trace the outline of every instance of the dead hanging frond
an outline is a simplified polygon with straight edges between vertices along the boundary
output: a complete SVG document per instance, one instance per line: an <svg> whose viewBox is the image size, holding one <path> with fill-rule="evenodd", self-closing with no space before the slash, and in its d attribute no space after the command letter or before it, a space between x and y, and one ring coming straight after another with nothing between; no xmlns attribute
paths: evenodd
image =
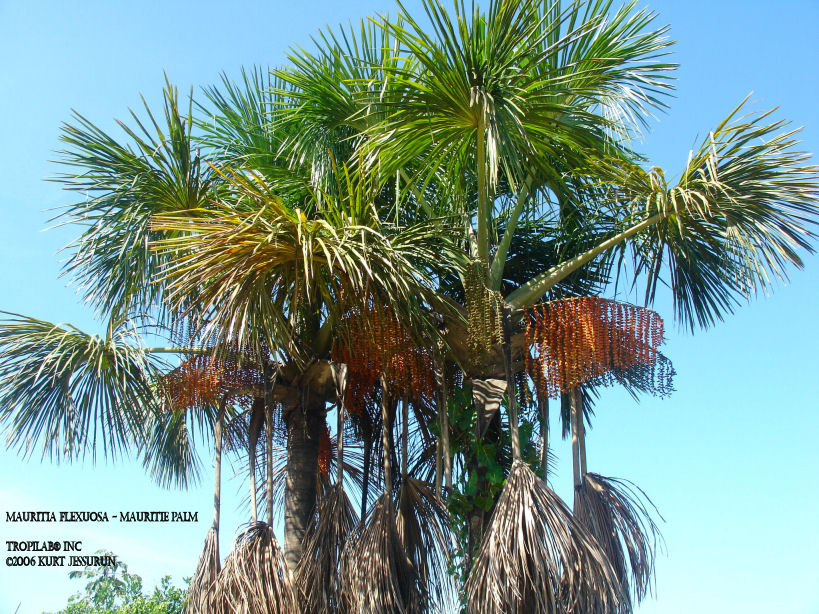
<svg viewBox="0 0 819 614"><path fill-rule="evenodd" d="M574 518L565 503L523 462L517 461L513 465L466 583L467 611L471 614L553 614L557 612L592 612L585 608L593 594L606 608L617 608L622 601L619 584L613 568L592 536Z"/></svg>
<svg viewBox="0 0 819 614"><path fill-rule="evenodd" d="M216 612L221 612L221 595L218 582L220 571L220 561L218 545L218 534L215 528L210 528L207 534L204 547L189 587L186 614L212 614Z"/></svg>
<svg viewBox="0 0 819 614"><path fill-rule="evenodd" d="M435 493L430 485L411 477L404 477L399 494L397 518L397 526L403 549L411 564L422 601L420 605L420 612L447 612L454 611L457 600L457 591L453 578L448 572L454 547L453 537L449 525L449 518L445 503Z"/></svg>
<svg viewBox="0 0 819 614"><path fill-rule="evenodd" d="M651 588L657 543L661 538L658 527L651 516L651 510L660 515L642 490L627 481L606 477L587 472L580 488L575 491L575 516L591 533L605 552L617 575L625 599L618 612L628 614L633 611L634 604L640 602Z"/></svg>
<svg viewBox="0 0 819 614"><path fill-rule="evenodd" d="M345 576L343 597L353 613L370 612L381 614L420 614L419 605L422 599L415 581L415 571L404 550L401 538L398 532L392 499L386 492L377 500L366 526L355 545L345 553L343 565Z"/></svg>
<svg viewBox="0 0 819 614"><path fill-rule="evenodd" d="M303 554L295 571L295 580L304 596L305 600L303 612L307 614L344 613L353 612L343 600L342 587L344 552L355 540L360 519L340 483L330 486L313 521L306 531L303 549Z"/></svg>
<svg viewBox="0 0 819 614"><path fill-rule="evenodd" d="M224 604L223 609L217 611L229 614L296 614L302 612L283 555L271 527L266 522L259 522L252 525L235 539L233 550L227 558L219 577L219 593Z"/></svg>

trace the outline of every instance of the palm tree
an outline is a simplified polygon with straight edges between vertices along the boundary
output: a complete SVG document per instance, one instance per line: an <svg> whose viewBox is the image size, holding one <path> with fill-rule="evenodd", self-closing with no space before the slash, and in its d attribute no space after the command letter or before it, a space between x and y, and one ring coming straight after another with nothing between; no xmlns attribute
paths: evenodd
<svg viewBox="0 0 819 614"><path fill-rule="evenodd" d="M548 296L577 293L578 274L586 270L587 293L604 291L619 256L632 252L636 277L645 274L649 303L665 263L669 264L677 315L686 325L708 324L730 312L734 304L785 275L788 265L802 266L797 249L811 249L816 213L816 169L809 166L782 122L767 122L768 113L740 118L742 106L732 112L691 157L677 184L668 184L661 169L642 170L627 138L653 108L661 107L671 65L660 61L668 47L663 28L651 30L653 15L630 4L615 10L606 2L543 5L538 2L490 2L485 13L456 2L452 12L433 1L422 3L433 28L427 30L402 6L398 21L381 23L396 39L396 56L406 60L394 69L388 118L367 130L370 161L388 169L414 169L406 189L429 203L425 186L445 186L449 201L463 217L465 250L476 262L474 271L461 272L471 345L456 342L463 330L455 324L452 347L471 376L477 421L476 438L482 438L506 388L512 396L512 374L503 372L501 358L514 338L501 339L501 322L507 307L516 313ZM546 240L538 248L552 262L535 273L511 265L510 254L533 230L552 224L556 249L549 255ZM473 543L479 543L487 516L470 523ZM489 577L501 583L515 572L506 569ZM515 353L517 360L528 351L519 341Z"/></svg>
<svg viewBox="0 0 819 614"><path fill-rule="evenodd" d="M490 0L486 11L424 0L429 30L399 2L399 15L318 36L316 52L293 51L289 67L267 74L259 68L205 90L205 102L182 114L173 87L166 89L164 126L151 115L122 124L130 144L119 143L80 115L64 129L64 185L87 197L68 207L60 219L83 228L66 265L95 309L112 317L105 340L17 315L0 323L0 421L10 428L12 443L76 457L100 440L107 454L142 441L146 465L160 481L184 484L198 468L192 446L193 412L162 413L158 385L171 367L155 356L203 354L214 360L233 350L262 375L242 393L263 400L268 521L274 517L273 419L286 425L287 461L283 471L286 567L292 572L302 563L308 526L329 537L337 568L355 552L368 553L367 565L332 574L311 590L312 608L359 602L401 612L408 600L429 611L444 597L434 573L442 550L422 530L441 520L441 497L452 497L452 479L487 480L475 457L479 445L490 443L507 484L472 510L463 558L474 571L467 584L470 612L559 611L578 606L630 609L616 550L588 520L590 505L577 505L577 519L530 467L520 432L516 392L526 396L532 349L526 335L528 309L563 297L604 295L619 276L645 282L647 303L652 303L658 282L668 276L679 322L708 326L800 264L799 250L812 250L817 212L817 171L795 147L794 133L767 113L744 116L744 102L710 133L673 183L658 168L645 169L630 140L670 92L667 29L653 26L653 13L601 0L574 3ZM348 397L358 404L336 428L340 464L345 433L364 442L361 538L351 551L349 505L317 505L325 488L318 466L328 404L347 405ZM368 311L375 303L387 306L408 352L423 353L441 394L418 395L396 407L410 389L390 379L397 350L366 356L380 321ZM246 569L271 556L272 529L249 530L230 559L232 578L250 577ZM281 564L273 576L255 575L268 589L247 593L240 582L223 584L231 608L258 608L290 575ZM253 497L261 417L258 410L224 426L248 453ZM190 323L194 341L149 349L126 321L156 324L159 332ZM450 414L462 391L470 395L472 408L450 425ZM342 392L332 359L344 355L351 378ZM645 377L625 370L609 380L639 389ZM201 416L203 431L218 427L225 412L208 411ZM574 419L581 467L582 417L576 397ZM369 382L358 367L369 360L382 363ZM287 587L276 607L286 612L294 598ZM384 493L371 505L369 482L382 484ZM451 458L450 434L463 444L458 456ZM371 320L355 337L355 314ZM647 581L641 574L632 592L639 596ZM618 489L587 473L610 494Z"/></svg>

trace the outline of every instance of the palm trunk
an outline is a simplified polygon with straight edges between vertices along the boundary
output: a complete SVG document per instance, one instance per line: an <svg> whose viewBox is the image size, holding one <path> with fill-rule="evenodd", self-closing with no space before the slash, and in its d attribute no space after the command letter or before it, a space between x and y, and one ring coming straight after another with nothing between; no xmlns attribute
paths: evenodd
<svg viewBox="0 0 819 614"><path fill-rule="evenodd" d="M472 401L476 414L474 437L474 442L486 442L499 443L501 430L501 422L499 416L499 410L503 395L509 385L505 380L493 378L481 379L472 377ZM482 541L487 524L492 513L485 511L479 506L475 504L468 513L468 547L470 557L475 554ZM476 454L473 448L467 463L467 471L470 476L474 475L475 493L486 494L488 486L486 469L478 463Z"/></svg>
<svg viewBox="0 0 819 614"><path fill-rule="evenodd" d="M285 498L285 560L292 573L302 556L304 536L315 508L318 473L318 457L321 429L324 424L325 403L323 398L310 397L309 390L304 390L301 401L289 406L284 414L288 433L287 453L288 452Z"/></svg>
<svg viewBox="0 0 819 614"><path fill-rule="evenodd" d="M271 527L273 524L273 467L272 458L273 436L273 412L274 410L272 397L275 377L272 367L266 362L263 368L264 387L265 423L265 451L267 464L266 477L266 484L267 522Z"/></svg>

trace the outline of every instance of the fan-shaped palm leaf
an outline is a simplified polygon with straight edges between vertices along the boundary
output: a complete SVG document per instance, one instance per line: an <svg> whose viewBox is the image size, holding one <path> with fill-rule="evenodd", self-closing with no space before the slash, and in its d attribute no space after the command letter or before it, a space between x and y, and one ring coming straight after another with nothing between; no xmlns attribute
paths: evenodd
<svg viewBox="0 0 819 614"><path fill-rule="evenodd" d="M363 294L371 283L398 305L410 306L434 296L429 272L439 266L448 245L440 227L430 225L399 229L380 222L372 205L372 191L344 170L340 183L348 196L340 200L318 192L309 210L291 206L275 194L275 187L253 172L224 176L236 192L235 203L221 203L208 210L156 216L153 226L159 230L180 234L156 244L161 252L174 255L175 262L164 271L178 301L195 294L223 333L241 339L253 331L263 331L295 357L305 352L295 341L291 318L309 304L313 310L322 304L331 311L337 308L340 290Z"/></svg>
<svg viewBox="0 0 819 614"><path fill-rule="evenodd" d="M150 227L150 217L161 212L195 209L205 203L213 184L213 174L200 158L191 141L192 109L185 117L180 110L178 92L168 81L164 95L164 127L144 102L148 122L144 123L135 112L131 112L132 125L118 121L130 142L123 144L75 112L75 124L64 124L61 140L70 148L63 151L60 163L72 170L55 177L67 189L82 195L83 199L67 207L56 219L61 224L77 224L84 229L80 237L68 246L70 255L64 269L74 277L86 299L102 313L115 314L146 312L160 303L163 296L163 285L154 283L163 257L150 249L149 242L162 236Z"/></svg>
<svg viewBox="0 0 819 614"><path fill-rule="evenodd" d="M659 169L631 175L642 183L642 195L632 191L631 200L648 205L653 200L666 211L666 219L638 237L636 244L636 266L638 273L646 273L647 300L652 300L666 264L678 320L688 327L711 325L733 311L738 302L788 279L788 267L802 268L799 250L813 251L812 243L819 218L819 167L808 165L809 155L797 150L796 130L787 130L785 120L769 121L772 111L742 115L746 107L743 101L704 141L691 157L676 185L670 186Z"/></svg>
<svg viewBox="0 0 819 614"><path fill-rule="evenodd" d="M799 250L812 251L813 228L819 221L819 171L807 163L809 155L796 150L795 131L785 131L785 121L766 122L772 111L739 118L744 103L734 110L692 155L678 184L670 186L660 168L646 171L623 160L595 164L595 172L609 188L607 198L619 202L622 209L632 211L621 219L621 230L614 233L593 248L545 271L506 296L512 306L530 305L561 280L604 253L634 248L636 273L647 275L647 301L653 300L656 287L667 264L677 318L687 326L708 326L732 311L737 302L786 279L788 266L802 267Z"/></svg>
<svg viewBox="0 0 819 614"><path fill-rule="evenodd" d="M134 449L144 441L146 420L161 407L153 385L163 366L163 362L146 352L136 331L128 322L111 322L105 338L87 334L69 325L59 325L16 314L9 314L0 322L0 422L5 428L8 445L18 447L24 454L31 454L38 445L52 458L69 460L84 456L90 450L93 460L101 446L103 455L114 457L128 448Z"/></svg>

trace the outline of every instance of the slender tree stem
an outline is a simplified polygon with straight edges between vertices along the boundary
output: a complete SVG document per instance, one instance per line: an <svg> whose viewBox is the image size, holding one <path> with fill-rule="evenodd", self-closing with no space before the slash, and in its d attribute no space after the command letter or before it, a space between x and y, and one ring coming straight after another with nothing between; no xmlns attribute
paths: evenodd
<svg viewBox="0 0 819 614"><path fill-rule="evenodd" d="M334 365L334 370L338 371L334 374L336 382L337 398L337 482L339 486L343 485L343 457L344 435L344 420L345 412L344 397L346 392L347 376L347 365L342 364Z"/></svg>
<svg viewBox="0 0 819 614"><path fill-rule="evenodd" d="M266 439L265 444L267 466L266 479L267 519L271 527L273 523L273 467L272 457L273 439L273 412L272 393L274 384L272 380L274 376L271 366L266 361L263 368L264 390L265 420L265 433Z"/></svg>
<svg viewBox="0 0 819 614"><path fill-rule="evenodd" d="M547 483L548 472L549 420L549 400L548 396L538 394L538 403L540 407L541 417L541 465L543 468L544 474L543 481Z"/></svg>
<svg viewBox="0 0 819 614"><path fill-rule="evenodd" d="M435 493L440 496L442 485L442 443L440 435L435 444L435 465L434 488Z"/></svg>
<svg viewBox="0 0 819 614"><path fill-rule="evenodd" d="M256 414L257 410L254 402L254 408L252 409L248 435L248 456L250 489L250 500L252 520L255 525L258 521L258 512L256 486L256 451L258 440L258 436Z"/></svg>
<svg viewBox="0 0 819 614"><path fill-rule="evenodd" d="M578 422L578 416L579 406L577 398L579 394L579 389L575 388L569 392L571 413L570 419L572 434L572 449L574 485L576 489L582 485L581 477L579 443Z"/></svg>
<svg viewBox="0 0 819 614"><path fill-rule="evenodd" d="M407 399L405 396L402 401L402 480L405 480L407 476L408 466L408 440L409 404Z"/></svg>
<svg viewBox="0 0 819 614"><path fill-rule="evenodd" d="M389 431L389 394L386 377L382 376L381 380L382 388L381 410L382 422L382 458L384 473L384 481L385 493L389 494L392 490L392 475L390 458L391 450Z"/></svg>
<svg viewBox="0 0 819 614"><path fill-rule="evenodd" d="M586 457L585 434L585 429L584 410L582 392L579 387L577 390L577 400L578 408L577 425L579 445L580 470L581 474L581 480L587 474Z"/></svg>
<svg viewBox="0 0 819 614"><path fill-rule="evenodd" d="M438 465L438 461L442 463L443 479L443 485L448 493L452 488L452 470L450 452L449 427L447 406L448 402L448 393L446 375L446 365L442 354L443 348L441 344L436 355L436 376L438 409L440 433L437 449L439 456L436 460L436 493L441 494L441 480L438 474L442 469Z"/></svg>
<svg viewBox="0 0 819 614"><path fill-rule="evenodd" d="M444 478L444 486L448 494L452 489L452 459L450 451L450 433L448 417L448 394L445 374L443 380L442 394L441 415L441 436Z"/></svg>
<svg viewBox="0 0 819 614"><path fill-rule="evenodd" d="M216 544L217 560L220 560L218 539L220 524L221 496L221 465L223 434L225 407L228 395L224 395L220 401L216 421L214 425L215 459L214 509L213 523L212 528L216 535Z"/></svg>
<svg viewBox="0 0 819 614"><path fill-rule="evenodd" d="M255 463L255 454L251 452L249 457L250 481L250 500L252 521L255 525L258 521L258 508L256 492L256 481L255 472L256 468Z"/></svg>
<svg viewBox="0 0 819 614"><path fill-rule="evenodd" d="M364 443L364 463L363 480L361 504L360 522L363 525L366 516L369 493L369 488L371 468L372 436L371 430L369 434L365 434Z"/></svg>

